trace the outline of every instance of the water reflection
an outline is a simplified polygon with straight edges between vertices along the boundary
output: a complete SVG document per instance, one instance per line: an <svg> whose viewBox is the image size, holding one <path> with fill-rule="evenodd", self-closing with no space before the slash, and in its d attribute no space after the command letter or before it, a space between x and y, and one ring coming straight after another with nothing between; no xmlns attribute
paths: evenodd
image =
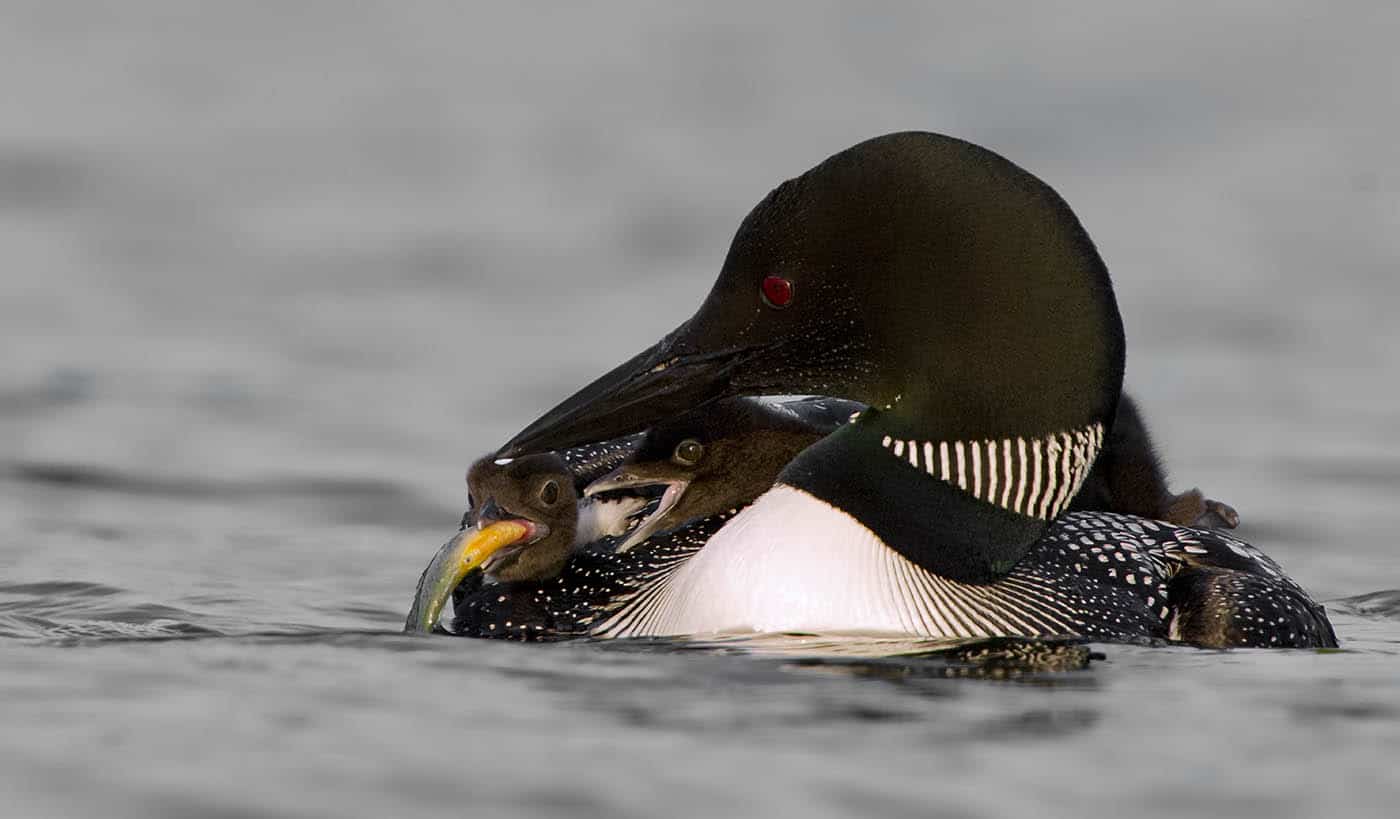
<svg viewBox="0 0 1400 819"><path fill-rule="evenodd" d="M1362 594L1330 602L1329 606L1345 612L1363 616L1395 619L1400 618L1400 590L1392 589Z"/></svg>
<svg viewBox="0 0 1400 819"><path fill-rule="evenodd" d="M790 667L837 671L855 676L902 682L930 679L974 679L1055 684L1057 675L1088 670L1093 662L1103 660L1106 655L1092 650L1082 639L1035 639L993 638L884 657L851 658L836 656L813 656L794 661Z"/></svg>

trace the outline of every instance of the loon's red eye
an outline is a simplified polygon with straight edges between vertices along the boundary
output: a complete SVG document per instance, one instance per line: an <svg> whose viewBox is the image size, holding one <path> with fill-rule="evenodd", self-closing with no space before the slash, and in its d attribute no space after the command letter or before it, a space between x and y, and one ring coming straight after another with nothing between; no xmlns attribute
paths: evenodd
<svg viewBox="0 0 1400 819"><path fill-rule="evenodd" d="M794 287L791 281L780 276L770 275L763 280L761 287L761 293L765 302L770 306L777 308L784 308L792 302L794 295Z"/></svg>

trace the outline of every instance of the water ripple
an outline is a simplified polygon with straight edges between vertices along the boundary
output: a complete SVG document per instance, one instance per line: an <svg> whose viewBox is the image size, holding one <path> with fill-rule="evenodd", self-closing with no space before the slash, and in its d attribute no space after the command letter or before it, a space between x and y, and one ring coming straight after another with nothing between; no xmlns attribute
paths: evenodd
<svg viewBox="0 0 1400 819"><path fill-rule="evenodd" d="M171 606L142 600L130 591L101 583L67 580L0 583L0 637L43 642L70 643L77 640L129 639L180 639L221 634L218 630L197 622L198 617L189 611Z"/></svg>
<svg viewBox="0 0 1400 819"><path fill-rule="evenodd" d="M1400 589L1389 589L1358 595L1334 601L1330 604L1341 610L1362 616L1400 619Z"/></svg>
<svg viewBox="0 0 1400 819"><path fill-rule="evenodd" d="M48 489L98 492L147 498L249 503L293 503L302 509L313 503L331 520L420 526L426 521L452 521L460 514L460 509L444 507L397 483L376 478L311 475L269 476L247 479L222 479L196 475L171 476L113 469L87 464L29 461L0 462L0 478Z"/></svg>

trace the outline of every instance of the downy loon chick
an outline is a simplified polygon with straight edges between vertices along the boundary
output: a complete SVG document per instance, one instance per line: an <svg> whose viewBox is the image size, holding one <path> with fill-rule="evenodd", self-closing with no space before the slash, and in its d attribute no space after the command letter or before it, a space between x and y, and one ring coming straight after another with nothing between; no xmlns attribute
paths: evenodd
<svg viewBox="0 0 1400 819"><path fill-rule="evenodd" d="M629 516L646 504L645 498L631 497L604 501L580 500L575 483L575 473L563 457L552 453L497 460L485 456L474 464L468 473L469 507L461 532L441 548L422 575L405 628L410 631L433 631L447 599L456 592L463 579L478 568L485 582L493 584L558 576L576 546L623 534L629 524Z"/></svg>

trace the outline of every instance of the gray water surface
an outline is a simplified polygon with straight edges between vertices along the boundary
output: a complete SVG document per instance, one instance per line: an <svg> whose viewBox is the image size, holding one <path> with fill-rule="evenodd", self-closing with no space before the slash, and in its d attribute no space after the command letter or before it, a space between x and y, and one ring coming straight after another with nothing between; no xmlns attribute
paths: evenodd
<svg viewBox="0 0 1400 819"><path fill-rule="evenodd" d="M1391 4L1262 3L1148 11L1110 2L1006 8L838 5L566 8L425 3L0 3L0 777L3 816L614 816L1391 815L1400 797L1400 578L1400 320L1400 183L1398 15ZM1241 511L1242 531L1330 606L1341 652L1209 652L1105 645L1087 668L1004 680L958 678L938 656L851 663L849 646L518 645L397 635L419 572L462 514L465 466L567 394L687 318L708 288L739 219L771 186L864 137L909 127L949 132L997 149L1044 177L1072 203L1112 268L1129 335L1129 385L1146 410L1179 486L1197 485Z"/></svg>

